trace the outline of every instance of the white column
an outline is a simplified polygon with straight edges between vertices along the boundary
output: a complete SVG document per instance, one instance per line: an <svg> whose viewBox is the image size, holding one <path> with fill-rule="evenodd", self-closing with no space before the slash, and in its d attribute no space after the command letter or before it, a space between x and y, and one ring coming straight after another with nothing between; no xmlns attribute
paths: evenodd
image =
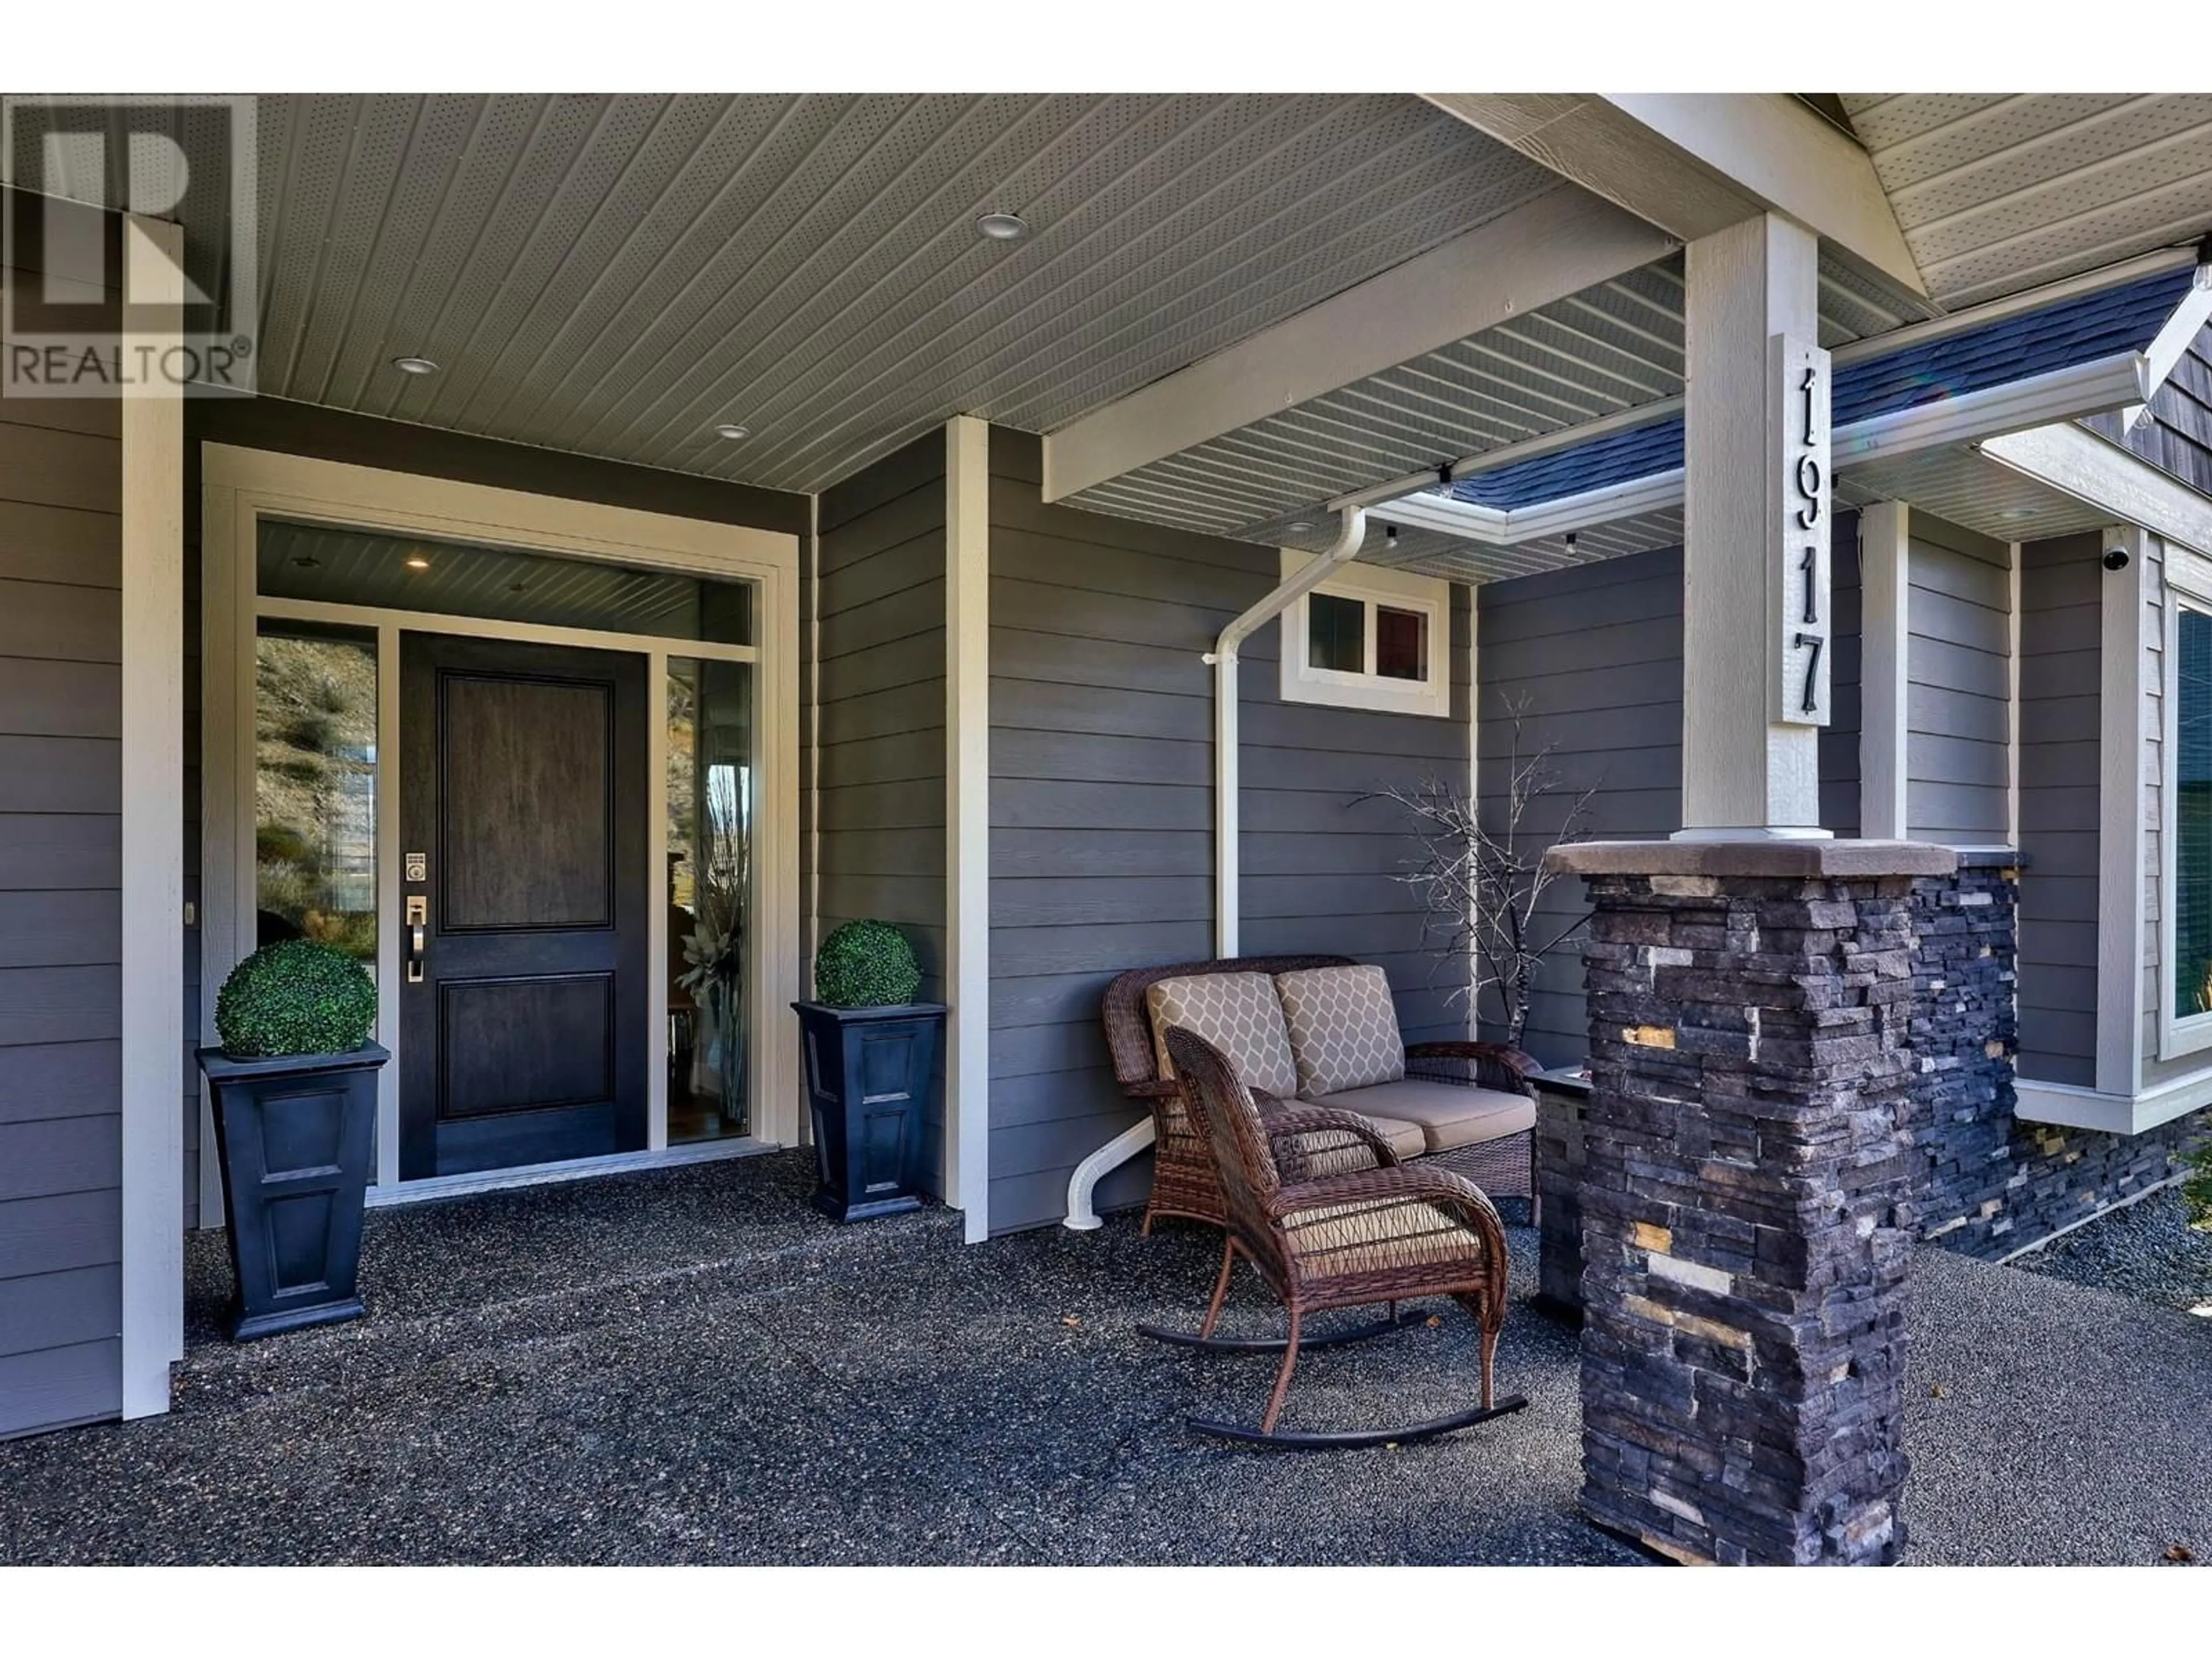
<svg viewBox="0 0 2212 1659"><path fill-rule="evenodd" d="M1903 502L1881 502L1864 507L1859 518L1862 609L1862 710L1860 746L1860 836L1870 839L1905 839L1908 834L1907 748L1910 605L1908 507Z"/></svg>
<svg viewBox="0 0 2212 1659"><path fill-rule="evenodd" d="M121 767L121 1328L122 1415L129 1419L167 1412L170 1398L170 1363L183 1355L182 1194L183 1058L182 852L183 388L152 376L123 399L120 413L122 489ZM132 216L123 222L125 354L155 364L182 338L182 228Z"/></svg>
<svg viewBox="0 0 2212 1659"><path fill-rule="evenodd" d="M966 1242L981 1243L988 1237L989 854L988 425L979 418L962 416L946 427L946 953L943 987L949 1006L945 1062L945 1197L963 1212Z"/></svg>
<svg viewBox="0 0 2212 1659"><path fill-rule="evenodd" d="M1691 242L1687 247L1683 839L1819 836L1817 729L1825 722L1827 487L1826 356L1818 349L1816 237L1800 225L1770 213ZM1797 628L1802 581L1818 584L1818 628ZM1812 495L1802 499L1794 488L1808 455L1816 461ZM1809 547L1814 567L1798 565Z"/></svg>

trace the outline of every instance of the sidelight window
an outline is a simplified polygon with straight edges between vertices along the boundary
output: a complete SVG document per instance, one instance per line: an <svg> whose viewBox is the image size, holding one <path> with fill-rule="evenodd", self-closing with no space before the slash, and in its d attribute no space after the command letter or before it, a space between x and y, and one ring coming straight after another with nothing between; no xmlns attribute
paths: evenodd
<svg viewBox="0 0 2212 1659"><path fill-rule="evenodd" d="M377 705L376 643L374 630L313 629L304 625L264 623L255 643L255 769L256 944L304 936L329 943L366 962L374 961L376 939L375 842Z"/></svg>

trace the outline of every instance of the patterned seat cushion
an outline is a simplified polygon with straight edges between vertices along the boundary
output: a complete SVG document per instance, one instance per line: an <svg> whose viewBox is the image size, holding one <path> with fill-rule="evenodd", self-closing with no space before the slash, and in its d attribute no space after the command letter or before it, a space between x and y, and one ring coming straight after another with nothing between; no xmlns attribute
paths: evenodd
<svg viewBox="0 0 2212 1659"><path fill-rule="evenodd" d="M1164 1042L1166 1030L1179 1025L1194 1033L1225 1054L1247 1088L1290 1098L1298 1092L1299 1076L1291 1055L1281 1006L1270 976L1255 973L1227 973L1191 975L1159 981L1148 988L1146 997L1159 1075L1164 1079L1176 1076Z"/></svg>
<svg viewBox="0 0 2212 1659"><path fill-rule="evenodd" d="M1370 965L1299 970L1276 975L1274 985L1286 1024L1297 1074L1297 1093L1307 1099L1401 1079L1405 1076L1404 1048L1388 981L1382 969Z"/></svg>

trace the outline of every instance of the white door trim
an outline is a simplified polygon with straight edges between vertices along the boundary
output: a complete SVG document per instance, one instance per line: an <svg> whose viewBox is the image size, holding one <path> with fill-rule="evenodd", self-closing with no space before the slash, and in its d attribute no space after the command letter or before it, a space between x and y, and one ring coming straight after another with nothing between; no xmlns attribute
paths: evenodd
<svg viewBox="0 0 2212 1659"><path fill-rule="evenodd" d="M400 631L461 633L638 652L664 674L669 655L756 662L760 809L755 818L757 953L753 999L754 1133L762 1141L796 1145L800 1126L797 1032L787 1006L800 995L798 866L798 538L793 535L225 445L203 447L206 758L203 801L207 884L203 934L203 1030L211 1034L214 999L225 974L251 947L255 889L252 827L253 635L258 617L357 623L377 628L380 647L378 793L380 1041L398 1054L396 908L398 824L397 644ZM254 589L258 521L264 514L375 532L411 533L757 583L757 645L742 647L258 597ZM649 1149L635 1159L655 1158L665 1146L665 1018L648 1025ZM380 1075L380 1188L397 1183L398 1063ZM665 864L649 859L649 925L665 961ZM665 765L648 777L649 843L665 818ZM202 1160L203 1224L222 1214L211 1154ZM665 684L655 682L648 732L659 731Z"/></svg>

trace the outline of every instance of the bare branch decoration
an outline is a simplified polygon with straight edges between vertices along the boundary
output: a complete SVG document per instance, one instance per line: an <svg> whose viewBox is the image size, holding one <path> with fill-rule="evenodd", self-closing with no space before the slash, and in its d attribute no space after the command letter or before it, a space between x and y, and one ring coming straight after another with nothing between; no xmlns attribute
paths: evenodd
<svg viewBox="0 0 2212 1659"><path fill-rule="evenodd" d="M1559 876L1544 866L1544 854L1551 846L1587 839L1584 821L1599 785L1570 793L1550 758L1553 744L1528 751L1524 743L1525 696L1507 700L1510 725L1502 793L1488 814L1463 789L1432 775L1411 789L1388 787L1361 799L1389 800L1409 814L1419 849L1393 878L1409 886L1423 901L1425 936L1443 959L1466 959L1468 980L1451 992L1455 1000L1493 994L1508 1043L1520 1045L1528 1019L1537 971L1547 957L1580 932L1589 920L1586 910L1566 921L1545 915L1544 898ZM1527 830L1532 808L1552 799L1566 802L1557 834L1539 837Z"/></svg>

